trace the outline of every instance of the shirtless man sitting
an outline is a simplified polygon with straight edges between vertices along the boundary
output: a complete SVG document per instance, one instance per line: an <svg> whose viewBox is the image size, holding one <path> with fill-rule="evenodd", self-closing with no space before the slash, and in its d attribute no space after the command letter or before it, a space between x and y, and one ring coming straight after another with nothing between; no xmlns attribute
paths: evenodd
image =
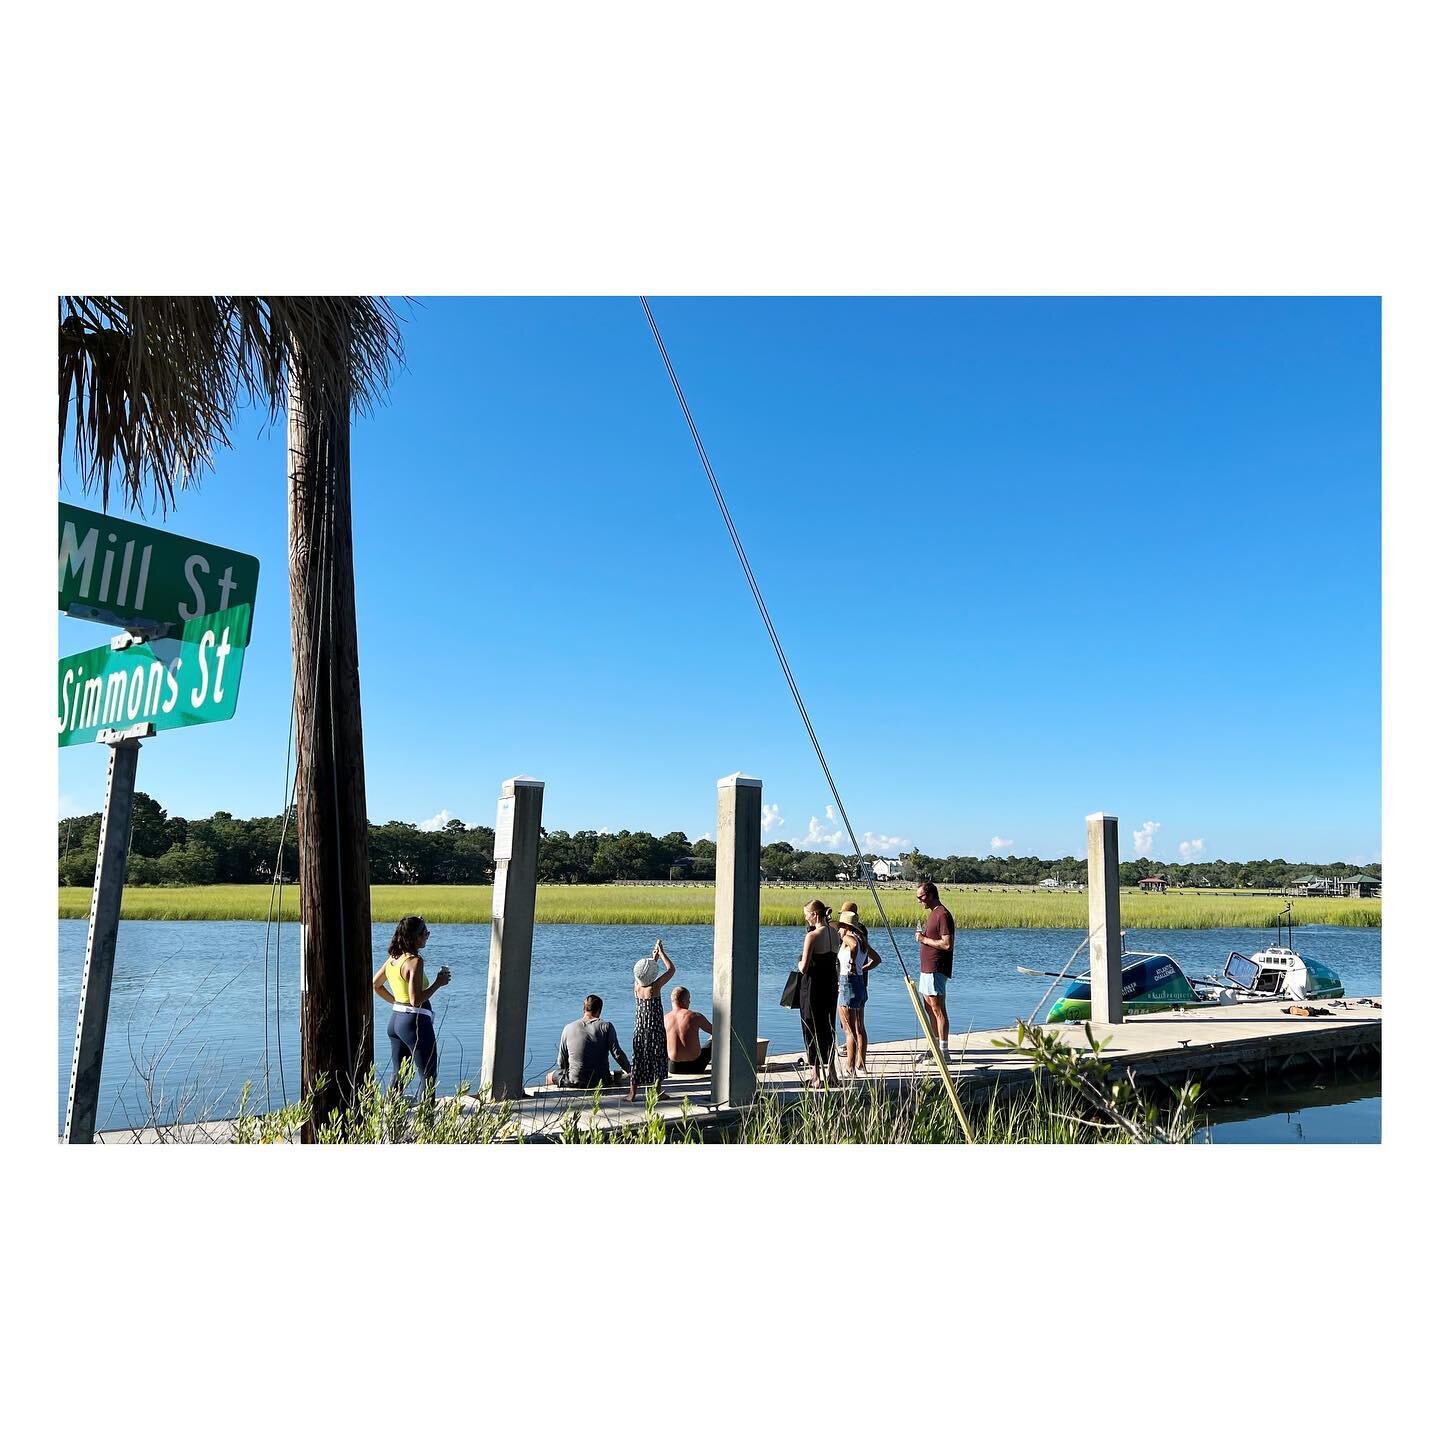
<svg viewBox="0 0 1440 1440"><path fill-rule="evenodd" d="M676 986L671 993L672 1008L665 1016L666 1039L669 1069L672 1074L699 1074L709 1068L711 1057L711 1045L708 1041L702 1047L699 1033L713 1034L711 1022L704 1016L690 1009L690 992L685 986Z"/></svg>

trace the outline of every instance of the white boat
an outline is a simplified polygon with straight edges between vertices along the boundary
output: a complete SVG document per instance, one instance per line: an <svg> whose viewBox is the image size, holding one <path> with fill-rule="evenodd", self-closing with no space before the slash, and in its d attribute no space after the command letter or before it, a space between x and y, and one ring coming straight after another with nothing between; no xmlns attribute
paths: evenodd
<svg viewBox="0 0 1440 1440"><path fill-rule="evenodd" d="M1192 982L1197 995L1203 999L1228 1004L1280 999L1303 1000L1338 998L1345 994L1340 977L1325 964L1302 957L1293 947L1292 906L1287 904L1286 909L1277 919L1276 944L1247 955L1237 951L1231 951L1222 973ZM1287 944L1279 943L1282 923L1287 929Z"/></svg>

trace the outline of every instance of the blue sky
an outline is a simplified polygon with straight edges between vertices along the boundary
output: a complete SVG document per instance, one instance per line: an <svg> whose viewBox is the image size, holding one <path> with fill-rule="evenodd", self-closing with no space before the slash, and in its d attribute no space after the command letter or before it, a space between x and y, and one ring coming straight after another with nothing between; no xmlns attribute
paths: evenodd
<svg viewBox="0 0 1440 1440"><path fill-rule="evenodd" d="M1127 855L1373 860L1380 857L1380 305L1372 299L834 299L654 300L657 319L855 824L883 851L913 844L930 853L1083 853L1083 815L1100 808L1119 814ZM404 327L407 362L383 408L354 427L354 520L368 791L372 819L493 821L498 783L517 772L544 778L549 827L713 831L715 778L738 769L763 778L772 838L825 848L827 791L742 578L637 301L433 299L416 305ZM246 415L213 472L160 523L261 557L260 593L236 719L161 737L144 746L138 784L175 814L277 813L282 801L290 688L283 434ZM60 753L61 813L99 808L105 755L100 746ZM101 627L61 619L62 655L100 644Z"/></svg>

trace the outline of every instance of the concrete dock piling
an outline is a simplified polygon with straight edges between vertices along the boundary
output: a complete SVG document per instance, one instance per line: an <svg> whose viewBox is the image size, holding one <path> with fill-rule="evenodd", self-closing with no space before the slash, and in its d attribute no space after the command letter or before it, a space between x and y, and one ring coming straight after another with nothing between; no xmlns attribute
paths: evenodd
<svg viewBox="0 0 1440 1440"><path fill-rule="evenodd" d="M745 1105L756 1093L756 1045L758 1016L760 903L761 781L738 773L717 781L716 900L712 996L714 1033L712 1043L712 1101L718 1105Z"/></svg>
<svg viewBox="0 0 1440 1440"><path fill-rule="evenodd" d="M1090 936L1091 1013L1094 1021L1109 1024L1123 1023L1122 983L1121 978L1123 944L1121 935L1118 861L1118 818L1097 812L1086 817L1088 873L1088 912Z"/></svg>
<svg viewBox="0 0 1440 1440"><path fill-rule="evenodd" d="M488 983L481 1080L495 1099L516 1099L524 1096L523 1077L536 893L538 855L544 782L523 775L504 781L497 809L494 850L495 870Z"/></svg>

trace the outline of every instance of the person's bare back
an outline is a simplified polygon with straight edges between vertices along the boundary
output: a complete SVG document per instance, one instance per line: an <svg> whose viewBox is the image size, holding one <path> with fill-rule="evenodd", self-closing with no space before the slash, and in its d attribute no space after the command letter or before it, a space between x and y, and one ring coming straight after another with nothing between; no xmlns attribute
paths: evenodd
<svg viewBox="0 0 1440 1440"><path fill-rule="evenodd" d="M700 1038L702 1030L708 1032L712 1029L707 1019L689 1008L676 1008L670 1010L664 1017L666 1029L668 1056L673 1061L695 1061L701 1056L701 1046Z"/></svg>

